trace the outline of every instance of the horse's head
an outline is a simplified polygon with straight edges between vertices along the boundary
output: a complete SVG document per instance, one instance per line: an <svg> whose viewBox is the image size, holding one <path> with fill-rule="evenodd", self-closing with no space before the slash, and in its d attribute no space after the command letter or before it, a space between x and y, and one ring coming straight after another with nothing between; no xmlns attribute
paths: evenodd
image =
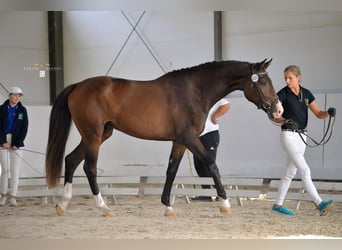
<svg viewBox="0 0 342 250"><path fill-rule="evenodd" d="M244 93L247 99L255 104L259 108L265 111L268 115L270 119L276 118L280 118L283 112L283 108L277 96L273 86L272 81L269 77L266 71L267 67L271 64L272 59L268 60L266 59L261 62L252 64L251 65L251 74L246 83L244 89Z"/></svg>

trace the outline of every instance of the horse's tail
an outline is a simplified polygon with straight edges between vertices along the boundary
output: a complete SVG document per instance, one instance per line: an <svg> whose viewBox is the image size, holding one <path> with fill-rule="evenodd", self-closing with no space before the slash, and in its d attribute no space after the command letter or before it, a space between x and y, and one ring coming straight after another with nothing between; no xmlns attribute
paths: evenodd
<svg viewBox="0 0 342 250"><path fill-rule="evenodd" d="M61 175L62 168L66 142L70 131L71 123L71 115L68 106L68 97L76 85L77 84L73 84L66 87L57 97L53 105L50 116L49 131L47 147L45 164L46 176L46 180L49 187L53 187L56 186L57 182Z"/></svg>

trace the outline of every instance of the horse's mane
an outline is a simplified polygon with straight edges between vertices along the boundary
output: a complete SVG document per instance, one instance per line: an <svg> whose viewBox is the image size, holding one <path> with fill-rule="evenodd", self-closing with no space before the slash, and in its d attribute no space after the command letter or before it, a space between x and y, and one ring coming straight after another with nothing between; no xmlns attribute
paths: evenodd
<svg viewBox="0 0 342 250"><path fill-rule="evenodd" d="M203 63L195 66L179 69L169 72L165 75L181 74L194 73L192 72L199 71L203 71L210 70L216 68L216 69L222 66L226 66L229 64L243 63L250 64L246 62L242 62L233 60L228 60L230 61L215 61Z"/></svg>

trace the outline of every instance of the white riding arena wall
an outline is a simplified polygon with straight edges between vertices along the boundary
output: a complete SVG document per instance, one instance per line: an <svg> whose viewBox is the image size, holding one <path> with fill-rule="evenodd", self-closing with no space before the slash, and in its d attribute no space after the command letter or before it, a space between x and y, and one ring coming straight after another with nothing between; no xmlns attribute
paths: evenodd
<svg viewBox="0 0 342 250"><path fill-rule="evenodd" d="M312 90L321 108L336 107L337 117L332 140L325 146L312 149L307 147L306 158L311 167L313 177L321 179L342 179L341 163L342 157L340 152L342 137L339 113L342 108L341 96L342 92L340 64L342 66L342 12L322 12L232 11L223 11L223 60L261 61L265 58L274 58L268 70L276 91L284 86L283 69L290 64L298 64L302 70L304 86ZM23 88L25 94L22 100L28 109L30 121L29 132L26 141L26 149L34 152L24 151L21 176L44 176L44 156L48 132L49 104L49 70L44 77L39 77L39 72L48 61L47 26L47 13L40 11L0 12L0 81L6 87L17 85ZM136 28L164 69L160 67L137 35L133 33L108 75L143 80L156 78L169 70L192 66L214 60L213 11L190 11L147 11ZM228 96L232 106L231 111L220 120L221 132L221 143L219 149L217 162L222 175L274 178L278 178L283 175L286 161L279 139L279 128L270 123L266 115L243 97L242 92L235 92ZM120 11L65 11L63 15L64 37L64 69L65 85L80 81L86 78L106 73L132 29ZM165 175L167 163L172 143L140 140L115 131L113 136L104 143L100 150L100 155L98 164L99 174L106 175L124 174L125 169L134 169L148 175ZM325 122L315 119L310 113L309 132L316 139L322 138ZM196 175L185 153L178 175ZM67 154L79 141L78 133L73 129L66 150ZM130 11L125 13L134 24L143 11ZM6 99L6 93L1 89L0 102ZM80 166L76 175L84 175Z"/></svg>

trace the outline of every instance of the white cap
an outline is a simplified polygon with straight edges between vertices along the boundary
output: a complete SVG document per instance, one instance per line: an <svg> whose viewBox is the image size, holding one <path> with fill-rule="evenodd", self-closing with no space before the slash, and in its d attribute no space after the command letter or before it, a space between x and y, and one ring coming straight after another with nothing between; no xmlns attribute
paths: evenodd
<svg viewBox="0 0 342 250"><path fill-rule="evenodd" d="M22 88L16 87L11 87L9 91L9 94L19 94L23 95L23 93L21 89Z"/></svg>

